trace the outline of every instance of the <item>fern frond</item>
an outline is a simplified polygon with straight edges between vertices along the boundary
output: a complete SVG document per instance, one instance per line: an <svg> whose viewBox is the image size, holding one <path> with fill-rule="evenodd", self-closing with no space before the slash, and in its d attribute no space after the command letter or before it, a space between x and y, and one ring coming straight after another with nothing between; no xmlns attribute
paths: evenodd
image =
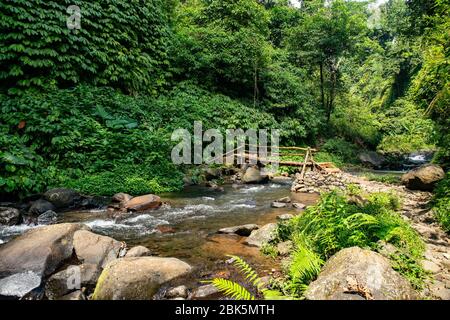
<svg viewBox="0 0 450 320"><path fill-rule="evenodd" d="M307 285L316 278L319 273L324 262L323 261L318 254L313 251L304 237L299 236L295 239L296 249L293 254L289 272L291 278L295 283Z"/></svg>
<svg viewBox="0 0 450 320"><path fill-rule="evenodd" d="M233 299L240 300L255 300L255 297L245 288L237 283L234 282L226 279L218 278L216 278L208 282L214 285L217 289L225 295Z"/></svg>
<svg viewBox="0 0 450 320"><path fill-rule="evenodd" d="M344 220L345 225L349 228L351 229L355 229L365 227L373 227L377 226L379 222L378 222L377 218L368 214L358 213L347 217Z"/></svg>
<svg viewBox="0 0 450 320"><path fill-rule="evenodd" d="M261 280L257 273L253 270L251 266L241 258L237 256L229 255L227 256L233 258L233 265L242 273L246 280L259 290Z"/></svg>

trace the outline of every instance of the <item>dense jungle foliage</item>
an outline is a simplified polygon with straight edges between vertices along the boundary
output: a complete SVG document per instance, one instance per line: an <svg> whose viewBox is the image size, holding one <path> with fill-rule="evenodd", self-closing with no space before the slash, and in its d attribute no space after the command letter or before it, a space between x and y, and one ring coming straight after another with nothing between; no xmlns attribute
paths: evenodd
<svg viewBox="0 0 450 320"><path fill-rule="evenodd" d="M325 145L325 150L336 151L343 162L353 159L357 149L376 149L381 152L400 153L422 150L437 150L436 161L446 166L450 163L449 100L449 0L388 0L375 5L371 1L315 0L304 1L301 9L284 0L113 0L60 0L54 1L12 0L0 2L0 171L0 194L22 196L43 191L50 186L69 186L91 194L110 194L119 191L135 194L181 189L182 168L173 166L170 160L171 134L175 128L191 128L194 120L202 120L205 128L280 128L282 144L315 145L331 137L336 138ZM74 13L67 10L70 4L81 8L80 29L68 29L65 21Z"/></svg>

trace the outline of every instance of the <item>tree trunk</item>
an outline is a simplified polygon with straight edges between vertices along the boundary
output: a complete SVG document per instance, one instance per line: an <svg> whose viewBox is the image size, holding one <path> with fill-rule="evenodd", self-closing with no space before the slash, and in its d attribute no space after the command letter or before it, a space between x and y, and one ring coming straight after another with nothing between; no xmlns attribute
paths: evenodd
<svg viewBox="0 0 450 320"><path fill-rule="evenodd" d="M324 83L323 65L323 62L321 62L320 65L320 76L321 90L321 94L322 106L325 111L326 109L325 100Z"/></svg>
<svg viewBox="0 0 450 320"><path fill-rule="evenodd" d="M331 87L330 90L330 97L328 106L327 111L327 122L329 123L333 109L333 106L336 93L337 79L337 67L334 67L332 66L330 74L331 81L330 82Z"/></svg>
<svg viewBox="0 0 450 320"><path fill-rule="evenodd" d="M258 69L257 63L255 63L254 66L254 107L256 107L258 97L259 93L258 85L257 83L258 79L257 75Z"/></svg>

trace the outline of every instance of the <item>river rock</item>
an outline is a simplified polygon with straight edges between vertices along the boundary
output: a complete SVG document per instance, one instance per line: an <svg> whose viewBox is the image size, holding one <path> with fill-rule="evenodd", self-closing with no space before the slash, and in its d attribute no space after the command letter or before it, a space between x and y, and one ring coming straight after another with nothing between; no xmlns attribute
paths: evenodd
<svg viewBox="0 0 450 320"><path fill-rule="evenodd" d="M217 179L221 178L222 174L221 169L219 168L206 168L204 171L204 175L206 180L209 181L216 179Z"/></svg>
<svg viewBox="0 0 450 320"><path fill-rule="evenodd" d="M277 223L271 223L264 226L257 230L253 231L250 235L243 243L250 246L261 247L265 244L273 240L274 240L277 227Z"/></svg>
<svg viewBox="0 0 450 320"><path fill-rule="evenodd" d="M407 173L402 176L402 184L406 186L408 189L413 190L432 191L436 183L441 180L445 178L445 173L443 169L439 166L435 165L426 165L415 169Z"/></svg>
<svg viewBox="0 0 450 320"><path fill-rule="evenodd" d="M364 152L359 155L359 160L360 160L362 164L372 166L370 167L376 168L380 168L385 162L386 161L385 157L373 151L366 151L368 152Z"/></svg>
<svg viewBox="0 0 450 320"><path fill-rule="evenodd" d="M295 209L302 210L306 209L307 206L305 204L299 203L294 203L296 202L292 203L292 205Z"/></svg>
<svg viewBox="0 0 450 320"><path fill-rule="evenodd" d="M78 301L87 300L86 297L81 290L77 290L77 291L72 292L66 295L65 295L58 300L73 300Z"/></svg>
<svg viewBox="0 0 450 320"><path fill-rule="evenodd" d="M55 210L55 206L50 202L43 199L39 199L39 200L33 202L28 212L30 215L36 217L49 211L53 211Z"/></svg>
<svg viewBox="0 0 450 320"><path fill-rule="evenodd" d="M6 225L10 226L18 224L20 221L20 212L18 209L10 207L0 207L0 225Z"/></svg>
<svg viewBox="0 0 450 320"><path fill-rule="evenodd" d="M36 228L28 231L0 247L0 278L3 278L15 275L13 279L17 283L17 288L24 287L30 288L30 279L42 278L51 274L66 260L72 256L73 248L73 234L77 231L87 227L81 224L72 224L66 223ZM20 296L21 292L11 292L11 295ZM2 284L6 286L10 283L11 277L10 281ZM0 287L0 292L4 289Z"/></svg>
<svg viewBox="0 0 450 320"><path fill-rule="evenodd" d="M274 208L285 208L287 207L287 203L283 203L275 201L276 202L272 202L271 207Z"/></svg>
<svg viewBox="0 0 450 320"><path fill-rule="evenodd" d="M435 274L441 271L441 267L436 263L432 261L427 260L423 260L422 263L423 269L427 272Z"/></svg>
<svg viewBox="0 0 450 320"><path fill-rule="evenodd" d="M68 294L75 289L81 289L82 287L89 288L91 291L95 286L100 273L97 265L91 264L83 264L81 265L73 265L52 275L47 281L45 285L45 294L48 299L52 300L56 300Z"/></svg>
<svg viewBox="0 0 450 320"><path fill-rule="evenodd" d="M253 184L264 183L268 181L269 179L268 175L263 175L258 167L250 167L246 169L245 173L241 179L243 183L249 184Z"/></svg>
<svg viewBox="0 0 450 320"><path fill-rule="evenodd" d="M290 214L284 214L277 216L277 221L286 221L290 220L294 218L294 215Z"/></svg>
<svg viewBox="0 0 450 320"><path fill-rule="evenodd" d="M165 293L165 297L169 299L180 298L184 298L184 299L188 297L188 289L185 285L181 285L170 289Z"/></svg>
<svg viewBox="0 0 450 320"><path fill-rule="evenodd" d="M276 248L279 255L282 256L288 256L291 252L293 249L293 245L292 241L287 241L279 243L278 243Z"/></svg>
<svg viewBox="0 0 450 320"><path fill-rule="evenodd" d="M118 241L109 237L96 234L86 230L81 230L74 233L73 240L73 246L78 259L84 263L96 265L101 268L118 257L122 244Z"/></svg>
<svg viewBox="0 0 450 320"><path fill-rule="evenodd" d="M57 208L68 208L74 206L77 202L81 200L81 197L79 193L73 190L64 188L58 188L52 189L47 191L44 195L45 200L50 202Z"/></svg>
<svg viewBox="0 0 450 320"><path fill-rule="evenodd" d="M146 195L133 198L129 201L124 204L124 208L129 211L141 211L157 209L162 205L161 198L155 195L149 194L150 195Z"/></svg>
<svg viewBox="0 0 450 320"><path fill-rule="evenodd" d="M149 249L143 246L136 246L127 251L126 256L127 257L139 257L152 255Z"/></svg>
<svg viewBox="0 0 450 320"><path fill-rule="evenodd" d="M131 195L124 193L116 193L112 198L112 202L123 203L125 203L129 201L133 198Z"/></svg>
<svg viewBox="0 0 450 320"><path fill-rule="evenodd" d="M58 217L57 213L51 210L47 211L42 214L37 218L38 224L46 225L49 224L53 224L57 222Z"/></svg>
<svg viewBox="0 0 450 320"><path fill-rule="evenodd" d="M189 273L193 269L187 263L175 258L147 257L133 257L120 259L113 261L106 266L99 279L93 295L93 300L148 300L152 298L161 285L171 280Z"/></svg>
<svg viewBox="0 0 450 320"><path fill-rule="evenodd" d="M31 271L27 271L25 272L17 273L4 278L0 279L0 300L2 296L7 297L14 297L21 298L34 289L40 286L41 282L41 277L35 273Z"/></svg>
<svg viewBox="0 0 450 320"><path fill-rule="evenodd" d="M106 207L108 201L106 197L96 196L83 196L80 202L79 203L79 207L83 209L102 209Z"/></svg>
<svg viewBox="0 0 450 320"><path fill-rule="evenodd" d="M73 236L76 231L87 228L85 225L79 224L64 223L60 224L36 228L28 231L0 247L0 255L3 259L0 259L0 277L17 273L31 271L41 276L45 276L53 273L60 264L66 259L71 257L73 249Z"/></svg>
<svg viewBox="0 0 450 320"><path fill-rule="evenodd" d="M317 280L311 283L305 293L305 297L310 300L406 300L415 299L416 295L409 282L398 273L393 270L389 260L379 254L369 250L364 250L357 247L342 250L328 260L321 272Z"/></svg>
<svg viewBox="0 0 450 320"><path fill-rule="evenodd" d="M281 198L277 200L276 201L276 202L281 203L287 203L285 204L291 203L291 201L290 197L284 197L282 198Z"/></svg>
<svg viewBox="0 0 450 320"><path fill-rule="evenodd" d="M253 231L258 229L259 227L258 225L254 224L247 224L245 225L237 226L219 229L219 233L226 234L236 234L242 236L249 236L252 232Z"/></svg>
<svg viewBox="0 0 450 320"><path fill-rule="evenodd" d="M220 292L214 285L210 284L209 285L205 285L197 288L194 292L191 299L198 300L215 299L221 296Z"/></svg>

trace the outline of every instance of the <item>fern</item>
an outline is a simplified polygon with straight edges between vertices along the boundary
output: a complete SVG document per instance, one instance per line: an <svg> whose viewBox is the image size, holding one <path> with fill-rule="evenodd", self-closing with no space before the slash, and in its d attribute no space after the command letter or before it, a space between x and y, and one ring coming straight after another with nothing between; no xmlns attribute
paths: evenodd
<svg viewBox="0 0 450 320"><path fill-rule="evenodd" d="M299 286L297 291L303 291L310 282L314 280L318 275L324 262L319 255L314 252L311 248L305 237L301 236L297 236L294 240L295 241L296 249L292 256L292 261L289 268L289 275L292 281L298 286ZM296 292L297 294L300 292Z"/></svg>
<svg viewBox="0 0 450 320"><path fill-rule="evenodd" d="M247 281L252 285L259 291L261 291L261 280L257 273L253 270L249 264L245 262L242 258L241 258L237 256L229 255L227 256L233 259L233 264L244 276L246 281Z"/></svg>
<svg viewBox="0 0 450 320"><path fill-rule="evenodd" d="M263 294L264 299L279 300L285 299L288 297L283 296L281 292L274 290L270 290L263 287L261 279L252 267L240 257L232 255L226 255L233 259L233 264L243 276L249 285L253 286L257 292ZM235 282L226 279L218 278L217 278L203 282L212 284L221 292L225 295L233 299L242 300L254 300L257 298L249 292L245 287Z"/></svg>
<svg viewBox="0 0 450 320"><path fill-rule="evenodd" d="M240 300L255 300L255 297L245 288L239 284L235 282L225 279L220 278L216 278L208 282L214 285L217 289L225 295L233 299Z"/></svg>

